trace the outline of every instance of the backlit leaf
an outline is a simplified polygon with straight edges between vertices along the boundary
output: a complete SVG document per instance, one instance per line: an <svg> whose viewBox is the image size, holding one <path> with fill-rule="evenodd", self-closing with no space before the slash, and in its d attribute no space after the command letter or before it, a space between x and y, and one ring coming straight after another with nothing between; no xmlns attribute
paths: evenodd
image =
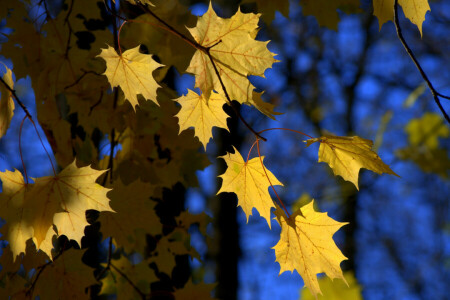
<svg viewBox="0 0 450 300"><path fill-rule="evenodd" d="M238 199L238 205L241 206L245 213L248 221L249 216L252 215L252 209L256 208L261 216L266 219L267 223L271 228L270 217L270 211L275 205L268 191L270 186L269 179L272 185L283 185L266 167L266 171L269 178L266 176L259 157L253 158L246 163L238 151L234 149L234 153L228 153L222 157L225 161L227 165L227 169L225 173L219 176L223 180L222 185L217 194L224 192L231 192L236 194ZM261 156L261 161L265 158Z"/></svg>
<svg viewBox="0 0 450 300"><path fill-rule="evenodd" d="M266 69L271 67L273 63L277 61L274 56L267 48L267 42L257 41L255 39L258 29L259 14L237 12L233 17L226 19L218 17L210 4L208 11L198 19L197 26L189 29L196 42L206 48L210 48L210 53L231 99L243 103L254 106L268 116L273 117L274 112L266 109L254 101L254 87L247 78L248 75L255 75L263 77ZM209 99L213 89L224 95L223 90L209 57L203 50L196 50L190 64L186 71L195 75L196 81L195 86L200 88L205 98Z"/></svg>
<svg viewBox="0 0 450 300"><path fill-rule="evenodd" d="M286 271L292 271L297 270L303 279L306 286L316 298L321 292L317 278L317 273L326 273L331 279L339 278L345 281L343 274L340 267L340 263L346 258L337 247L332 237L334 233L347 223L336 222L325 213L316 212L313 207L313 201L312 201L293 214L288 218L283 210L279 206L275 212L276 218L281 227L280 241L273 248L275 251L276 260L280 265L280 274Z"/></svg>
<svg viewBox="0 0 450 300"><path fill-rule="evenodd" d="M230 117L224 112L223 107L227 100L221 95L214 92L211 95L208 101L203 95L199 95L193 91L188 90L188 94L174 100L181 104L181 111L175 116L179 118L180 132L191 127L195 127L195 134L204 146L205 150L208 143L212 136L212 127L219 127L228 130L226 119Z"/></svg>
<svg viewBox="0 0 450 300"><path fill-rule="evenodd" d="M152 72L162 65L153 60L150 55L142 54L138 51L140 46L127 50L119 55L112 46L108 46L107 50L102 48L102 52L97 56L105 60L107 67L104 75L106 75L112 87L120 86L125 95L125 98L131 102L133 109L138 104L137 95L141 94L145 99L149 99L158 104L156 98L156 91L159 86L153 77Z"/></svg>
<svg viewBox="0 0 450 300"><path fill-rule="evenodd" d="M399 4L403 9L405 15L411 22L417 26L422 36L422 25L425 20L425 16L430 7L427 0L399 0ZM384 23L394 20L394 0L373 0L374 15L378 18L380 30Z"/></svg>
<svg viewBox="0 0 450 300"><path fill-rule="evenodd" d="M371 150L373 143L372 141L358 137L358 136L349 137L331 136L332 135L318 138L310 139L306 141L308 146L316 142L320 142L319 153L319 158L318 162L326 162L332 169L335 175L339 175L345 180L352 182L358 190L359 189L358 182L359 170L362 168L366 168L379 174L386 173L399 176L391 170L389 166L385 164L377 154Z"/></svg>

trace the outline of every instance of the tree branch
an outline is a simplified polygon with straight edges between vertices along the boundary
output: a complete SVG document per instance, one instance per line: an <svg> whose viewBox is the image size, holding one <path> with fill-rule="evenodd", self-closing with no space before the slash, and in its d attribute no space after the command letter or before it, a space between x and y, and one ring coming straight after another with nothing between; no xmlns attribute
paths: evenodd
<svg viewBox="0 0 450 300"><path fill-rule="evenodd" d="M421 75L426 82L430 90L437 105L441 111L448 123L450 123L450 118L444 109L440 101L439 96L444 97L442 98L450 99L450 97L442 95L443 94L438 93L434 87L415 56L411 49L405 40L403 36L398 17L398 0L394 0L394 22L397 34L400 40L406 51L410 57L413 61L416 67L419 71Z"/></svg>

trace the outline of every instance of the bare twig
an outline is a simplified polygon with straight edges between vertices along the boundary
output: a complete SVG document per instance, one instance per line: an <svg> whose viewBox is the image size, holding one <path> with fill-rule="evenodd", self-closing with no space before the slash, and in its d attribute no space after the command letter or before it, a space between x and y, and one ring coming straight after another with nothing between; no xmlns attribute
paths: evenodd
<svg viewBox="0 0 450 300"><path fill-rule="evenodd" d="M427 84L430 90L437 105L448 123L450 123L450 118L444 109L440 101L439 96L450 100L450 97L442 95L443 94L438 93L431 82L418 61L411 49L408 45L403 36L398 17L398 0L394 0L394 22L398 36L407 53L413 61L416 67Z"/></svg>

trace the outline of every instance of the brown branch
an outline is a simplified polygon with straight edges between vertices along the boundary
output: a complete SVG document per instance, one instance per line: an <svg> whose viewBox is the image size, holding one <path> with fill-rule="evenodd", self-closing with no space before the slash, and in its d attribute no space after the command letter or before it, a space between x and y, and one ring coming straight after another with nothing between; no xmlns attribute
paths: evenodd
<svg viewBox="0 0 450 300"><path fill-rule="evenodd" d="M228 93L226 88L223 82L219 72L212 56L210 53L211 46L207 48L206 47L204 52L205 52L209 58L216 74L218 78L227 100L234 111L239 118L248 129L254 134L257 139L260 139L264 141L267 141L267 139L263 137L250 126L242 116L231 100Z"/></svg>
<svg viewBox="0 0 450 300"><path fill-rule="evenodd" d="M437 105L448 123L450 123L450 118L444 109L440 101L439 96L444 97L442 98L450 99L448 96L444 96L436 91L434 87L415 56L411 49L405 40L403 36L398 17L398 0L394 0L394 22L397 33L398 36L407 53L413 61L416 67L419 71L421 75L426 82L430 90Z"/></svg>

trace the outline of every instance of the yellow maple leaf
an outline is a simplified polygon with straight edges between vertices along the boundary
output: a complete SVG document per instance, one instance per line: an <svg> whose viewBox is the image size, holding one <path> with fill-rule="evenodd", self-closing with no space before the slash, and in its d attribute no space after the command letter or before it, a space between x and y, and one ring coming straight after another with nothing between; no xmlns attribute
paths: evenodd
<svg viewBox="0 0 450 300"><path fill-rule="evenodd" d="M9 241L14 255L18 255L25 250L26 241L32 237L36 247L47 253L51 258L51 240L54 234L52 224L56 225L59 235L65 235L81 244L81 239L84 235L84 228L88 225L85 215L86 210L92 209L100 211L112 211L109 205L109 200L105 195L110 190L99 185L94 181L105 171L98 171L88 167L78 168L74 162L55 176L36 178L34 184L25 184L22 174L18 171L12 172L0 172L0 178L3 184L3 190L0 196L0 217L5 218Z"/></svg>
<svg viewBox="0 0 450 300"><path fill-rule="evenodd" d="M314 210L313 204L314 200L309 203L298 210L288 218L282 209L278 207L275 212L276 218L281 227L280 240L273 248L275 251L276 260L280 265L280 274L286 271L292 271L297 270L303 279L306 286L316 298L321 292L316 274L321 273L326 273L331 279L340 278L345 281L340 265L343 260L347 259L341 252L334 242L332 237L334 233L347 223L338 222L329 217L326 213L321 213Z"/></svg>
<svg viewBox="0 0 450 300"><path fill-rule="evenodd" d="M405 15L411 22L417 26L422 37L422 25L425 20L425 16L430 7L427 0L399 0L399 5L401 5L403 9ZM374 15L378 18L380 31L383 24L389 21L394 21L394 0L373 0Z"/></svg>
<svg viewBox="0 0 450 300"><path fill-rule="evenodd" d="M113 190L107 194L111 200L110 204L115 212L107 211L100 212L99 220L101 224L101 231L104 237L113 237L119 246L123 246L126 252L130 253L137 250L135 244L137 239L141 239L145 240L145 234L155 235L162 232L162 225L154 209L156 202L149 199L153 194L154 187L148 183L144 183L139 180L135 181L128 185L124 185L120 179L114 182Z"/></svg>
<svg viewBox="0 0 450 300"><path fill-rule="evenodd" d="M14 101L12 98L12 94L4 85L0 83L0 91L1 95L0 104L0 138L5 135L14 114L14 107L15 109ZM14 84L12 77L12 71L5 66L6 72L2 77L4 82L11 88L13 88Z"/></svg>
<svg viewBox="0 0 450 300"><path fill-rule="evenodd" d="M93 273L94 269L85 265L82 261L82 257L86 250L81 250L69 249L62 254L59 258L45 268L40 275L40 277L36 284L33 298L39 295L41 299L89 299L89 295L85 293L86 288L97 283Z"/></svg>
<svg viewBox="0 0 450 300"><path fill-rule="evenodd" d="M332 135L318 138L310 139L306 141L308 146L316 142L320 142L318 162L326 162L332 169L335 175L340 175L344 180L352 182L359 190L358 181L359 170L362 168L366 168L379 174L386 173L399 176L391 170L389 166L385 164L377 154L371 150L373 143L371 140L364 139L357 136L350 137L330 136Z"/></svg>
<svg viewBox="0 0 450 300"><path fill-rule="evenodd" d="M181 109L176 116L179 119L180 133L185 130L191 127L195 127L195 134L204 146L205 150L208 143L212 136L212 127L219 127L228 130L226 119L230 117L223 111L223 105L226 104L226 99L221 95L214 92L213 91L208 101L203 94L199 95L192 90L188 90L188 94L177 99L174 100L181 104Z"/></svg>
<svg viewBox="0 0 450 300"><path fill-rule="evenodd" d="M267 49L267 42L254 40L258 31L258 23L260 14L242 13L239 9L234 16L228 19L224 19L217 16L210 3L208 11L198 19L197 26L189 29L196 42L209 50L224 84L231 99L243 103L254 106L269 117L276 113L268 110L253 98L259 96L254 91L254 87L247 78L249 74L264 77L264 71L278 61L273 57L276 55ZM199 88L208 100L213 90L215 90L224 95L223 90L210 59L204 51L197 49L186 71L195 75L196 81L195 86Z"/></svg>
<svg viewBox="0 0 450 300"><path fill-rule="evenodd" d="M104 75L106 75L112 87L120 86L127 100L129 100L133 108L138 105L137 94L141 94L145 99L149 99L158 105L156 98L156 91L159 86L151 74L155 70L159 67L163 66L152 59L150 55L143 54L138 51L140 46L127 50L120 55L116 52L114 48L108 45L108 49L100 49L103 51L96 57L100 57L106 61L107 68Z"/></svg>
<svg viewBox="0 0 450 300"><path fill-rule="evenodd" d="M257 157L245 162L240 153L234 148L234 153L229 153L221 157L227 163L227 169L225 173L219 176L223 180L222 185L217 194L224 192L231 192L236 194L238 199L238 205L241 206L245 213L248 221L250 215L252 215L252 209L256 208L261 216L266 219L267 223L271 228L270 217L270 211L275 205L268 191L270 184L262 165L259 157ZM266 171L272 185L284 185L269 171L266 167ZM261 160L265 159L262 155Z"/></svg>

